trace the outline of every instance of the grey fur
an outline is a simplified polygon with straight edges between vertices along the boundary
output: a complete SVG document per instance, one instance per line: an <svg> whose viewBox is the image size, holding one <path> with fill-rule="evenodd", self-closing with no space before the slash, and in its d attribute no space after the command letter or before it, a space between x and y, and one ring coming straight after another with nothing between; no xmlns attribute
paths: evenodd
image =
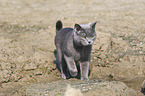
<svg viewBox="0 0 145 96"><path fill-rule="evenodd" d="M83 80L88 80L89 69L90 63L90 56L92 48L92 44L93 44L96 38L95 26L97 22L86 24L75 24L75 27L73 28L62 28L63 25L62 25L61 21L57 21L56 25L56 29L57 33L55 37L56 54L57 62L59 66L62 76L62 78L67 79L68 79L71 77L75 77L78 75L80 75L80 79ZM80 70L80 74L79 72L77 66L78 65L79 65Z"/></svg>

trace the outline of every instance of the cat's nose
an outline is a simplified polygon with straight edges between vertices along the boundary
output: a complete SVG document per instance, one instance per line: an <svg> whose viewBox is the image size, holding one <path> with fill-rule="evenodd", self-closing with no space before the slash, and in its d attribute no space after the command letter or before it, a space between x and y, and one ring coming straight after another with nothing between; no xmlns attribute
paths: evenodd
<svg viewBox="0 0 145 96"><path fill-rule="evenodd" d="M88 41L89 45L91 42L92 41Z"/></svg>

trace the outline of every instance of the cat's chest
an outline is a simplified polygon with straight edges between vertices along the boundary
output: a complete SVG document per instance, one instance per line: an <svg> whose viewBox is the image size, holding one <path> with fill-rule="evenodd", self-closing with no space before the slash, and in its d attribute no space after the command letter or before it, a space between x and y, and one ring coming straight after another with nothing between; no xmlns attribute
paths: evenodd
<svg viewBox="0 0 145 96"><path fill-rule="evenodd" d="M84 47L78 51L77 49L76 52L74 55L75 62L76 61L83 60L81 61L86 60L88 60L90 57L91 50L92 46L86 46L88 47Z"/></svg>
<svg viewBox="0 0 145 96"><path fill-rule="evenodd" d="M75 50L72 54L74 58L75 61L78 61L88 57L89 51L84 48L83 48L79 50Z"/></svg>

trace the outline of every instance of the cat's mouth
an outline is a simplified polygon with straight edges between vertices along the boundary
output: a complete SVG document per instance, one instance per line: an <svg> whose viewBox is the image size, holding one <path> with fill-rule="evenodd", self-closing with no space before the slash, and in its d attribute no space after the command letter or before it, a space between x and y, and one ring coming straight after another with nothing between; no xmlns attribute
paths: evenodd
<svg viewBox="0 0 145 96"><path fill-rule="evenodd" d="M89 46L93 44L94 43L89 41L87 42L82 42L80 43L84 46Z"/></svg>
<svg viewBox="0 0 145 96"><path fill-rule="evenodd" d="M92 45L94 43L90 43L87 45Z"/></svg>

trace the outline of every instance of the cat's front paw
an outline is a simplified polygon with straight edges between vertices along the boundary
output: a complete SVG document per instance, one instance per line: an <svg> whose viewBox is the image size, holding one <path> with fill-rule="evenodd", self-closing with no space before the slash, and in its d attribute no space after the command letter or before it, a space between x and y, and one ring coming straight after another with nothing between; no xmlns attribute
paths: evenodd
<svg viewBox="0 0 145 96"><path fill-rule="evenodd" d="M66 79L66 78L65 74L62 74L62 78L65 79Z"/></svg>
<svg viewBox="0 0 145 96"><path fill-rule="evenodd" d="M82 77L81 76L81 80L88 81L89 79L90 78Z"/></svg>

